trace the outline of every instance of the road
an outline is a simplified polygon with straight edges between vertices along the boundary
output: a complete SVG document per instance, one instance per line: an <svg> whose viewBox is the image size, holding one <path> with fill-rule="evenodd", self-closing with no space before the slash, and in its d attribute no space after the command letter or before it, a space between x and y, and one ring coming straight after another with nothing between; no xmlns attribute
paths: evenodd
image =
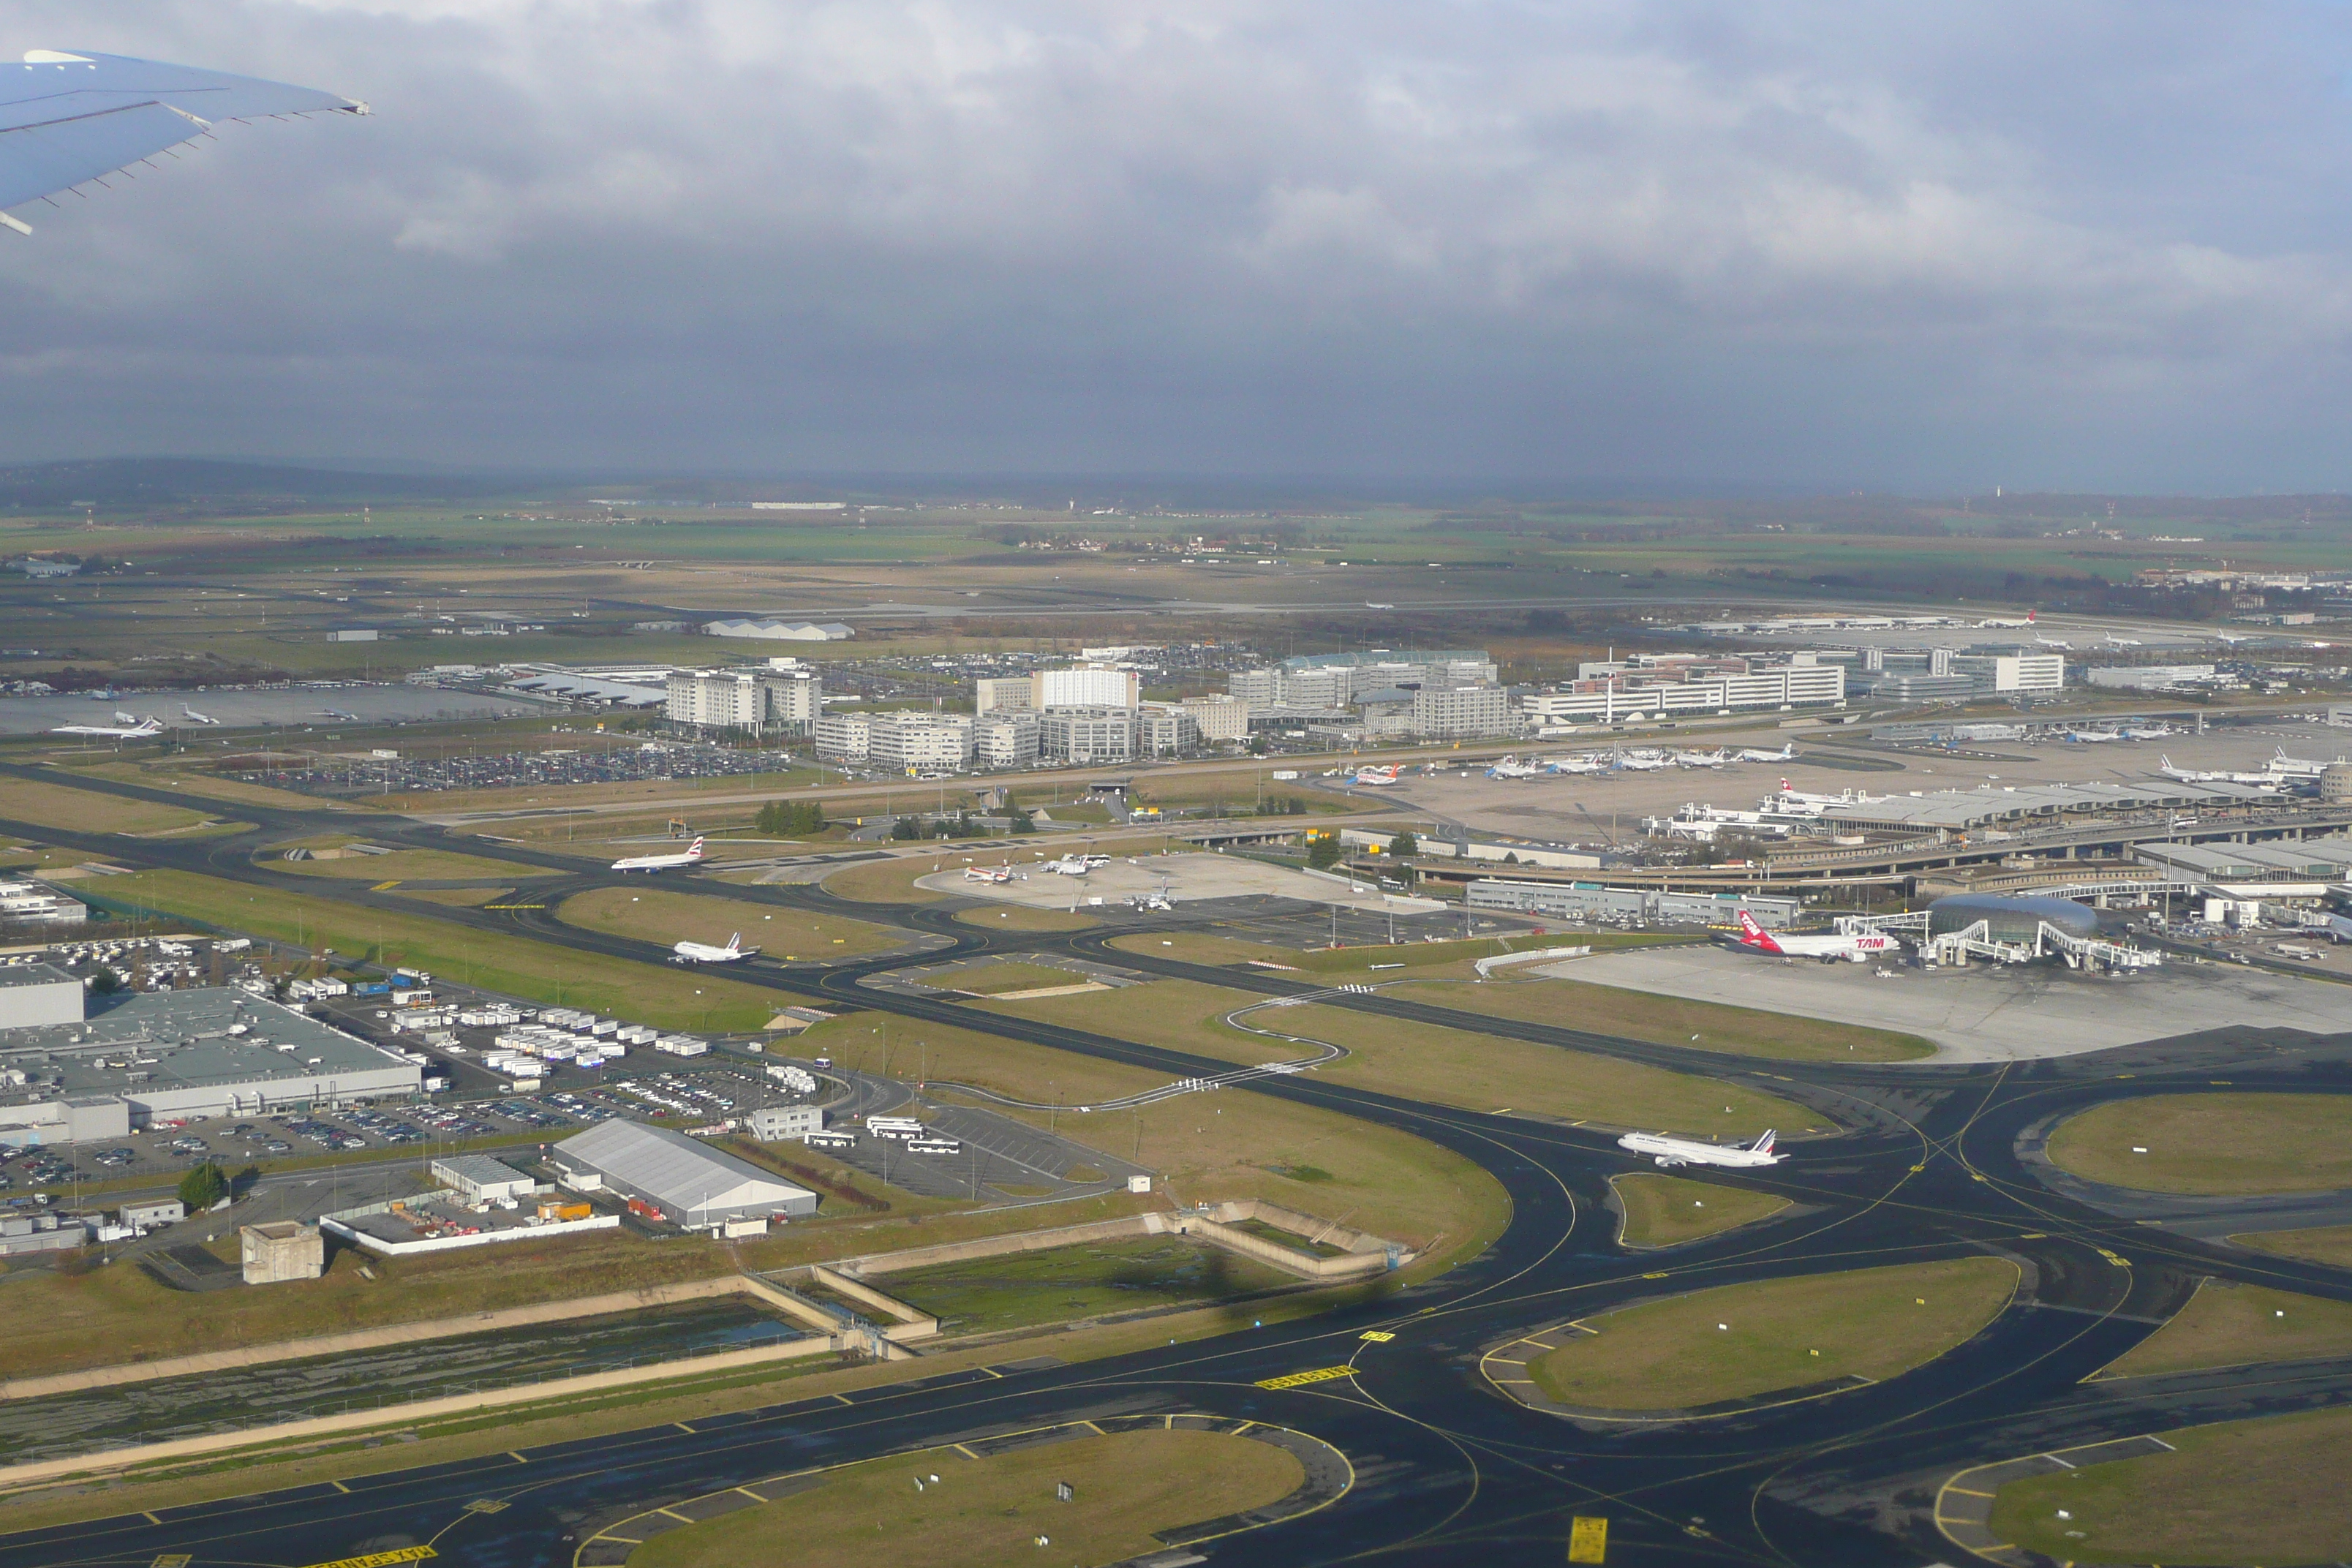
<svg viewBox="0 0 2352 1568"><path fill-rule="evenodd" d="M2352 1300L2352 1275L2137 1223L2047 1179L2038 1139L2053 1120L2120 1095L2267 1089L2342 1093L2352 1081L2352 1035L2312 1036L2251 1026L2027 1065L1853 1065L1758 1061L1449 1011L1375 992L1331 995L1277 972L1213 969L1105 948L1105 932L1023 933L966 928L943 908L845 905L814 887L739 887L689 876L665 879L666 889L875 919L948 939L949 948L822 967L756 960L730 973L784 994L927 1018L1184 1077L1223 1072L1231 1064L856 983L864 974L986 952L1061 952L1272 995L1304 994L1378 1019L1426 1022L1717 1076L1802 1101L1845 1131L1793 1146L1782 1166L1707 1177L1793 1199L1778 1218L1664 1253L1622 1251L1603 1205L1607 1176L1634 1167L1606 1133L1410 1102L1299 1073L1243 1088L1403 1129L1477 1162L1509 1192L1512 1221L1493 1247L1439 1278L1400 1289L1371 1283L1319 1317L1082 1364L1015 1364L575 1444L0 1538L0 1568L74 1563L316 1563L421 1542L468 1566L615 1563L625 1551L596 1532L653 1509L791 1471L1055 1422L1190 1413L1292 1427L1347 1455L1353 1483L1318 1512L1226 1535L1202 1549L1217 1566L1335 1563L1374 1554L1402 1563L1559 1563L1574 1518L1608 1518L1610 1563L1904 1565L1969 1558L1935 1523L1937 1489L1968 1467L2206 1421L2338 1405L2352 1397L2352 1360L2085 1384L2083 1380L2143 1339L2206 1274ZM1484 1352L1543 1327L1637 1300L1720 1284L1989 1252L2017 1260L2026 1278L2017 1301L1976 1339L1914 1373L1832 1396L1699 1421L1588 1427L1507 1400L1479 1369ZM613 879L575 858L501 846L501 852L566 874L537 910L432 909L437 917L561 943L584 955L656 960L659 947L562 925L560 894ZM44 841L310 893L318 884L252 865L249 839L188 845L0 826ZM390 823L369 836L439 843L434 829ZM1347 1373L1277 1390L1259 1383L1341 1366ZM354 888L352 900L414 908ZM1181 929L1183 910L1146 921Z"/></svg>

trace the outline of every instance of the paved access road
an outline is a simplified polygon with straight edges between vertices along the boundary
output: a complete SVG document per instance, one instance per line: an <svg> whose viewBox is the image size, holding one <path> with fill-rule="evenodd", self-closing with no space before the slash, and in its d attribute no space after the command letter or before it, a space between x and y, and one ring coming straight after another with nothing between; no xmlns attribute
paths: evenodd
<svg viewBox="0 0 2352 1568"><path fill-rule="evenodd" d="M1782 1166L1709 1178L1788 1195L1794 1205L1771 1221L1664 1253L1616 1247L1604 1180L1633 1166L1605 1132L1409 1103L1300 1073L1230 1091L1277 1095L1402 1128L1475 1160L1510 1192L1511 1226L1488 1251L1433 1281L1399 1289L1371 1283L1319 1318L1097 1362L1000 1367L565 1446L0 1539L0 1568L74 1563L315 1563L426 1542L449 1562L490 1566L616 1562L625 1550L597 1533L655 1509L816 1466L1073 1420L1198 1414L1287 1427L1333 1446L1350 1467L1344 1492L1315 1510L1197 1545L1213 1564L1561 1563L1576 1519L1607 1519L1609 1563L1867 1566L1968 1561L1964 1497L1939 1489L1965 1468L2210 1421L2336 1405L2352 1397L2352 1360L2087 1384L2084 1380L2143 1339L2208 1274L2352 1300L2347 1273L2249 1253L2102 1206L2100 1194L2046 1181L2039 1141L2053 1119L2120 1095L2273 1089L2344 1093L2352 1083L2352 1039L2250 1026L2032 1064L1844 1066L1723 1057L1407 1003L1377 993L1318 995L1362 1015L1365 1028L1408 1018L1714 1075L1806 1102L1846 1131L1790 1146ZM1990 1252L2015 1259L2027 1280L2015 1304L1971 1342L1915 1373L1850 1391L1696 1422L1579 1425L1507 1399L1480 1366L1486 1352L1529 1332L1635 1300L1730 1282ZM821 968L754 961L730 973L793 995L848 1002L1192 1077L1230 1065L856 982L898 965L997 952L1068 952L1273 995L1318 990L1277 972L1210 969L1103 948L1105 936L975 931L940 908L847 907L812 887L740 887L682 876L665 889L857 915L947 937L950 948ZM66 835L26 826L26 835L137 863L180 864L264 886L317 885L257 868L230 847ZM613 957L657 958L656 946L564 927L549 910L433 912ZM562 891L610 879L599 868L535 851L515 855L567 872ZM434 837L412 825L369 824L367 837ZM1179 930L1207 911L1181 910L1143 922Z"/></svg>

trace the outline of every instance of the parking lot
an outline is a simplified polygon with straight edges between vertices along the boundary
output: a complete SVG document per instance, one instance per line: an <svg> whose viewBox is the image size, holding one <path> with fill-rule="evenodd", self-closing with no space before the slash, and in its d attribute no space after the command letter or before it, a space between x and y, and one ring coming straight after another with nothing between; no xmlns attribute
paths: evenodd
<svg viewBox="0 0 2352 1568"><path fill-rule="evenodd" d="M854 1146L828 1148L825 1152L890 1185L924 1196L972 1200L1060 1199L1125 1190L1129 1175L1150 1175L1148 1168L1117 1158L995 1111L970 1106L938 1104L924 1108L920 1116L927 1131L961 1145L953 1153L912 1153L906 1143L839 1124L829 1131L856 1136Z"/></svg>

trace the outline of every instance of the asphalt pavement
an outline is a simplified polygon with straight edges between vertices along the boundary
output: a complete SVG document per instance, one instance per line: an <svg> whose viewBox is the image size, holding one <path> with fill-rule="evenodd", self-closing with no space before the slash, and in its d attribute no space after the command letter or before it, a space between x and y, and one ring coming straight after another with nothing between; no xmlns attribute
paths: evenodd
<svg viewBox="0 0 2352 1568"><path fill-rule="evenodd" d="M1706 1177L1787 1196L1797 1205L1779 1217L1682 1247L1632 1254L1613 1245L1604 1183L1635 1164L1602 1132L1424 1105L1297 1074L1244 1088L1402 1129L1477 1162L1509 1192L1511 1225L1482 1255L1420 1285L1365 1282L1322 1316L1090 1363L1010 1365L473 1460L0 1538L0 1568L74 1563L318 1563L427 1543L446 1562L484 1567L615 1561L598 1531L650 1510L805 1468L1073 1420L1190 1414L1265 1423L1319 1438L1347 1458L1347 1489L1326 1507L1192 1546L1216 1566L1327 1564L1372 1556L1400 1563L1559 1563L1575 1519L1606 1518L1610 1563L1910 1564L1969 1562L1969 1548L1937 1523L1942 1487L1969 1468L2210 1421L2337 1405L2352 1397L2352 1360L2085 1383L2152 1331L2206 1275L2352 1300L2352 1273L2246 1251L2123 1213L2059 1182L2032 1155L2038 1129L2107 1099L2154 1092L2352 1090L2352 1037L2244 1026L2029 1064L1813 1064L1717 1056L1324 988L1273 971L1211 969L1119 952L1118 965L1274 995L1304 994L1376 1016L1430 1023L1725 1078L1805 1102L1845 1131L1792 1146L1780 1166ZM1689 1422L1595 1427L1507 1400L1479 1370L1483 1352L1534 1329L1664 1291L1983 1253L2015 1258L2028 1282L2010 1308L1969 1342L1910 1373L1819 1399ZM877 920L946 939L934 952L817 967L756 960L731 973L789 996L848 1003L1190 1077L1231 1065L858 982L898 965L992 953L1060 953L1108 960L1103 933L992 932L955 922L951 907L848 905L813 887L736 886L685 876L665 888ZM251 862L252 837L176 845L0 823L0 829L134 864L173 865L293 892L320 889ZM436 918L557 942L587 955L653 959L658 947L564 926L546 909L490 912L431 905ZM337 828L421 846L444 842L436 828L331 813ZM612 879L581 859L500 844L496 853L568 873L564 890ZM271 836L312 828L306 814L238 808ZM395 894L351 889L350 901L406 908ZM1150 923L1183 929L1181 909Z"/></svg>

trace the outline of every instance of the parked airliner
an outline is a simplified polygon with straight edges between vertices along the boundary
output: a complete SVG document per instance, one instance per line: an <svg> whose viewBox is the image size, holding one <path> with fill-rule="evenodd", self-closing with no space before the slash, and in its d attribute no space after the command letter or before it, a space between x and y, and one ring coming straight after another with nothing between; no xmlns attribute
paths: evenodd
<svg viewBox="0 0 2352 1568"><path fill-rule="evenodd" d="M1874 955L1901 952L1897 938L1880 932L1834 933L1813 935L1777 934L1761 928L1745 908L1738 913L1741 933L1737 944L1748 951L1773 956L1812 957L1827 962L1843 958L1857 963L1866 962Z"/></svg>

